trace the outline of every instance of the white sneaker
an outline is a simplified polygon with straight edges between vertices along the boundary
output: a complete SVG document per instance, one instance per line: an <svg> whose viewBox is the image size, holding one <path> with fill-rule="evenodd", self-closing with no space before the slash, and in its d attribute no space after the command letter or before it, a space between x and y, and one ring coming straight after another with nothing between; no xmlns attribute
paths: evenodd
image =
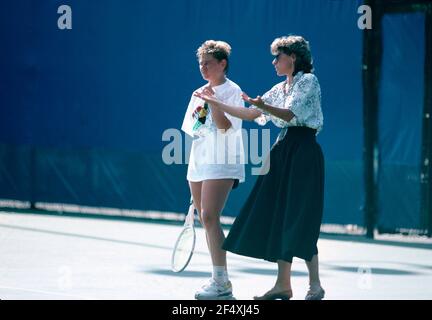
<svg viewBox="0 0 432 320"><path fill-rule="evenodd" d="M203 286L195 294L195 299L200 300L235 300L232 294L232 285L230 281L229 281L224 284L218 284L215 280L211 278L208 283Z"/></svg>

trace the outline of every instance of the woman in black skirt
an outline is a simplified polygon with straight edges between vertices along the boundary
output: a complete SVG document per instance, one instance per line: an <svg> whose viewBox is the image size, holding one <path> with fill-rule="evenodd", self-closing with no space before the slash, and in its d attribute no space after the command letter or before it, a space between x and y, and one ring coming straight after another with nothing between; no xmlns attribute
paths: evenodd
<svg viewBox="0 0 432 320"><path fill-rule="evenodd" d="M320 283L319 275L317 243L322 219L324 186L324 158L320 147L315 138L323 124L320 86L317 78L313 73L312 59L309 44L302 36L289 36L275 39L271 45L271 51L275 58L272 62L279 76L286 76L286 80L277 84L261 97L249 98L245 93L242 98L253 106L249 108L236 108L222 103L215 98L210 90L195 94L205 100L214 107L245 120L254 120L262 126L270 120L282 129L269 155L270 167L268 173L259 176L253 189L231 229L223 245L223 249L242 255L268 260L278 264L278 275L274 287L263 295L254 298L259 300L276 299L290 299L292 295L291 280L291 265L294 256L305 260L309 271L309 291L304 299L311 300L321 300L325 295Z"/></svg>

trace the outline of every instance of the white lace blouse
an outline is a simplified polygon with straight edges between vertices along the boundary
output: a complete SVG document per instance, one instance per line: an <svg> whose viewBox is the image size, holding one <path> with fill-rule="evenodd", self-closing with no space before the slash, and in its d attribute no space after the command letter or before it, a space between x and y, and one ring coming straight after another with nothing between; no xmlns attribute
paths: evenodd
<svg viewBox="0 0 432 320"><path fill-rule="evenodd" d="M260 125L265 125L268 121L272 121L276 126L285 129L278 135L278 140L282 140L285 135L288 127L293 126L306 126L317 130L317 135L323 127L323 116L321 108L321 92L319 83L317 78L314 74L308 73L304 73L300 71L294 76L292 84L286 90L286 81L279 83L274 86L262 96L262 100L267 104L272 106L291 110L295 116L288 122L272 115L260 109L262 115L254 120ZM257 108L253 106L251 108Z"/></svg>

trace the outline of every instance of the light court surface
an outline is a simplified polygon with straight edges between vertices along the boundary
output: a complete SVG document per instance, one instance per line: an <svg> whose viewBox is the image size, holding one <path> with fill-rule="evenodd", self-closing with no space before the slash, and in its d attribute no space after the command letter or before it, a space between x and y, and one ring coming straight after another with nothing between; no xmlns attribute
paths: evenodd
<svg viewBox="0 0 432 320"><path fill-rule="evenodd" d="M148 222L135 222L11 213L1 212L0 217L0 299L141 299L162 300L193 299L195 291L204 284L211 275L211 264L202 227L197 229L197 239L196 250L187 269L179 274L170 270L171 251L177 236L181 230L181 226ZM401 236L380 236L378 240L368 240L355 236L334 236L323 234L318 242L322 284L326 291L326 300L350 299L432 299L432 239L418 239L414 242ZM267 291L273 284L276 273L276 264L244 257L228 253L229 275L233 284L234 294L237 299L250 299ZM294 299L304 299L308 283L307 268L302 260L294 259L292 283Z"/></svg>

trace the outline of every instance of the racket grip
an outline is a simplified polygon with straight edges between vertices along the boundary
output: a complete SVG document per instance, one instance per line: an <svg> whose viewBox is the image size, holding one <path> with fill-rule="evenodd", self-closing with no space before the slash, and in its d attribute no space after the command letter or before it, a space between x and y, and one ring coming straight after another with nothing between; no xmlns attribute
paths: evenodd
<svg viewBox="0 0 432 320"><path fill-rule="evenodd" d="M189 208L188 214L187 215L185 219L185 224L194 224L194 214L195 208L193 204L191 204Z"/></svg>

